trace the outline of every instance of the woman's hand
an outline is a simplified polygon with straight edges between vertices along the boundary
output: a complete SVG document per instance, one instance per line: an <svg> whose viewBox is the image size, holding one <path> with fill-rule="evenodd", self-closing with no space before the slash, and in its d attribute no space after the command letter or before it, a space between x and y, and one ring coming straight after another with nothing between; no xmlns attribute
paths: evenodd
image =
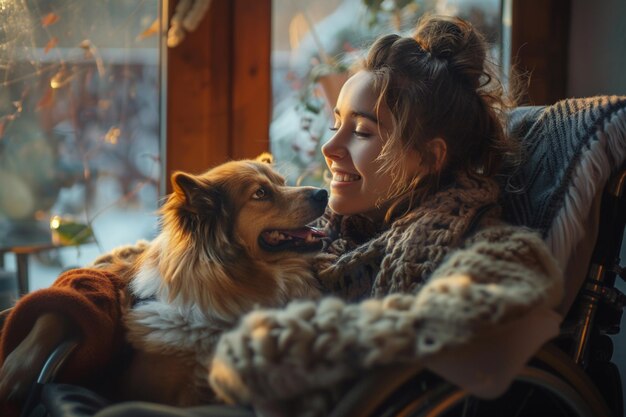
<svg viewBox="0 0 626 417"><path fill-rule="evenodd" d="M24 400L32 384L35 380L45 361L54 348L70 335L71 331L70 322L64 316L57 313L45 313L38 318L29 334L7 357L0 371L0 403L9 400Z"/></svg>

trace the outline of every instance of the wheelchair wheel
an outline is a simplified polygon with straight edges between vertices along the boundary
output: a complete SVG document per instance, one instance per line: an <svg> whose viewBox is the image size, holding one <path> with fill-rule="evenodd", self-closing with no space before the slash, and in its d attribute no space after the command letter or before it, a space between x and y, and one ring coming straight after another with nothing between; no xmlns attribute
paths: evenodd
<svg viewBox="0 0 626 417"><path fill-rule="evenodd" d="M448 384L429 391L419 398L410 402L396 412L396 416L409 417L501 417L505 416L526 417L546 416L557 417L583 416L587 417L607 416L604 410L595 410L586 402L584 398L565 382L547 371L527 366L521 373L509 390L502 396L495 400L480 400L471 396L465 391Z"/></svg>
<svg viewBox="0 0 626 417"><path fill-rule="evenodd" d="M423 372L406 383L390 397L385 402L374 415L380 417L545 417L608 417L613 415L603 398L589 378L565 355L557 349L544 348L520 373L506 393L494 400L482 400L428 372Z"/></svg>

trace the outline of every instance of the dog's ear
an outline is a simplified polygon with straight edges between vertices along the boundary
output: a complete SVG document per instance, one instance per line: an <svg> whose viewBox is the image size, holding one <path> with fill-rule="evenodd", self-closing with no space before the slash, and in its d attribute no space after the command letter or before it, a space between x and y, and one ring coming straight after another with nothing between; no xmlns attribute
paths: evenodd
<svg viewBox="0 0 626 417"><path fill-rule="evenodd" d="M171 175L171 182L174 193L184 198L187 203L191 205L202 190L202 184L197 180L195 176L179 171L178 171Z"/></svg>
<svg viewBox="0 0 626 417"><path fill-rule="evenodd" d="M263 153L256 157L256 161L264 163L271 164L273 163L273 157L270 153L266 152Z"/></svg>
<svg viewBox="0 0 626 417"><path fill-rule="evenodd" d="M173 190L172 197L168 199L162 211L165 218L172 219L187 232L197 232L202 228L215 229L217 219L226 219L226 224L230 224L229 220L230 212L220 187L204 178L176 171L171 178Z"/></svg>

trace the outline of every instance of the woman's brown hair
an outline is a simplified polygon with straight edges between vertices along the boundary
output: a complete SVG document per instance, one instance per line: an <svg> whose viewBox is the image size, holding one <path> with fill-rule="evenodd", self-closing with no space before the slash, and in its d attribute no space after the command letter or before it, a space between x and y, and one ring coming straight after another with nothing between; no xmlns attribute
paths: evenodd
<svg viewBox="0 0 626 417"><path fill-rule="evenodd" d="M504 112L514 101L506 97L495 71L487 58L488 45L483 36L468 22L457 17L425 16L419 22L413 36L386 35L380 38L371 46L367 56L358 68L373 73L375 81L375 88L379 95L378 107L385 104L391 112L393 125L379 158L382 163L382 170L392 174L396 186L388 197L400 197L411 206L438 188L443 178L451 178L454 172L463 171L471 175L493 176L500 166L504 155L517 153L516 144L504 134ZM402 155L409 150L415 150L420 154L426 173L418 178L410 178L402 162ZM438 171L435 167L435 158L426 143L435 138L442 138L447 145L445 163Z"/></svg>

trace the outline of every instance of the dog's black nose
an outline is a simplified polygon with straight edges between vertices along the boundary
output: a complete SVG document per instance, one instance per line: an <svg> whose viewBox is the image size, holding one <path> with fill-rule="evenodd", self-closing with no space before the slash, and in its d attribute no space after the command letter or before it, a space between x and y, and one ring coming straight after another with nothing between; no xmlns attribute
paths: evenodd
<svg viewBox="0 0 626 417"><path fill-rule="evenodd" d="M323 189L316 189L311 195L311 197L314 201L326 203L328 200L328 194L327 190Z"/></svg>

